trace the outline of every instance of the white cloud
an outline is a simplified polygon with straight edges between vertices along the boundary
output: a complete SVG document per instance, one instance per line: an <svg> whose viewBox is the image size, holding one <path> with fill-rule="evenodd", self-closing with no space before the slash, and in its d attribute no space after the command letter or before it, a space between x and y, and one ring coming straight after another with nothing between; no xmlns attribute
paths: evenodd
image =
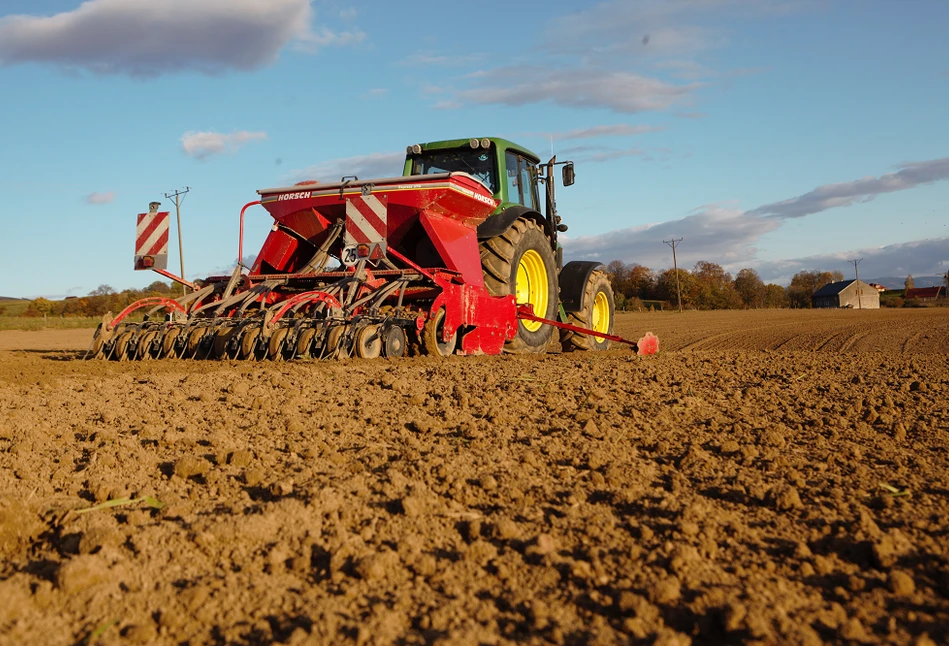
<svg viewBox="0 0 949 646"><path fill-rule="evenodd" d="M684 244L678 252L680 266L690 266L701 259L720 263L753 259L756 252L755 244L761 236L782 226L779 221L751 215L725 204L711 204L683 218L666 222L618 230L595 236L586 236L563 241L565 259L587 258L607 262L618 259L627 262L634 262L653 268L671 266L671 252L662 241L688 234L688 244Z"/></svg>
<svg viewBox="0 0 949 646"><path fill-rule="evenodd" d="M552 136L556 139L561 140L582 139L606 136L610 137L631 136L662 131L664 127L641 125L617 124L613 125L594 126L589 128L574 130L564 133L553 133Z"/></svg>
<svg viewBox="0 0 949 646"><path fill-rule="evenodd" d="M606 108L618 113L632 114L644 111L663 110L688 99L690 94L701 86L700 84L675 85L629 72L589 68L553 68L529 66L516 66L486 70L470 76L475 82L475 87L457 92L457 101L448 103L473 104L501 104L517 106L549 101L559 105L578 108Z"/></svg>
<svg viewBox="0 0 949 646"><path fill-rule="evenodd" d="M588 6L579 11L556 18L549 25L544 42L547 50L554 52L571 52L588 60L604 61L619 56L626 58L651 58L688 57L710 49L726 45L730 39L729 31L718 26L724 14L732 17L765 16L801 8L810 8L811 0L635 0L612 0Z"/></svg>
<svg viewBox="0 0 949 646"><path fill-rule="evenodd" d="M839 206L848 206L858 201L865 201L880 193L904 190L949 178L949 158L901 164L899 171L878 177L821 186L799 197L745 211L729 205L715 204L702 207L686 217L666 222L608 232L603 234L563 240L565 257L571 259L587 258L603 261L620 260L655 268L671 266L671 255L662 247L662 240L685 236L686 240L679 250L680 266L688 267L700 260L715 262L733 272L745 267L755 267L764 279L787 282L794 273L803 269L846 269L848 260L856 256L866 259L860 270L868 275L939 274L949 269L949 239L945 238L891 244L883 247L776 261L758 261L756 244L761 237L782 227L787 219L801 217Z"/></svg>
<svg viewBox="0 0 949 646"><path fill-rule="evenodd" d="M315 180L323 182L337 182L344 176L354 175L362 179L366 179L401 176L405 156L404 152L391 153L373 153L366 155L335 159L320 163L301 170L294 171L287 176L287 181L291 183L308 180Z"/></svg>
<svg viewBox="0 0 949 646"><path fill-rule="evenodd" d="M820 186L800 196L756 208L750 213L780 218L796 218L817 213L831 208L851 206L856 203L869 201L880 194L905 190L921 185L949 179L949 157L921 162L907 162L900 165L897 172L886 174L877 178L869 177L853 181Z"/></svg>
<svg viewBox="0 0 949 646"><path fill-rule="evenodd" d="M456 66L476 62L484 59L486 55L479 53L474 53L462 55L451 55L453 56L425 53L416 53L408 56L398 63L403 66L413 66L417 67L426 66Z"/></svg>
<svg viewBox="0 0 949 646"><path fill-rule="evenodd" d="M451 109L474 104L496 104L519 106L547 102L573 108L600 108L623 114L666 110L674 106L691 105L695 94L711 80L762 71L756 68L720 72L695 59L700 53L729 44L730 34L720 25L738 23L747 18L762 18L812 0L611 0L606 2L578 4L582 9L549 20L539 43L544 65L513 64L509 66L485 69L456 80L463 85L438 102L436 108ZM449 58L423 53L406 60L416 64L446 64ZM517 50L517 44L509 54L509 60L537 59L537 47L525 53ZM697 113L682 112L687 117Z"/></svg>
<svg viewBox="0 0 949 646"><path fill-rule="evenodd" d="M133 76L151 76L182 71L196 71L210 74L233 70L250 70L272 63L287 44L295 40L309 48L348 44L362 39L361 32L334 32L324 26L315 31L311 27L313 12L309 0L164 0L148 2L141 0L88 0L72 11L46 16L13 15L0 19L0 65L35 62L54 64L66 69L78 69L105 74L125 74Z"/></svg>
<svg viewBox="0 0 949 646"><path fill-rule="evenodd" d="M229 134L210 132L187 132L181 138L181 146L184 153L191 157L203 160L213 155L228 153L232 154L248 142L264 140L268 137L265 132L236 131Z"/></svg>
<svg viewBox="0 0 949 646"><path fill-rule="evenodd" d="M361 31L349 31L337 32L324 27L316 31L310 31L298 37L298 48L303 51L312 52L330 46L342 46L354 44L361 42L365 39L365 34Z"/></svg>
<svg viewBox="0 0 949 646"><path fill-rule="evenodd" d="M897 243L880 247L868 248L775 261L757 262L755 266L764 280L788 283L794 274L803 270L840 270L850 277L853 267L848 261L855 258L863 258L859 266L862 278L881 278L889 276L904 276L943 275L949 268L949 237ZM891 285L892 289L903 285Z"/></svg>
<svg viewBox="0 0 949 646"><path fill-rule="evenodd" d="M689 23L702 9L721 2L696 2L689 0L678 0L671 2L660 0L640 0L636 2L615 0L604 2L552 21L547 33L546 47L554 51L569 51L591 59L619 55L640 57L651 56L678 56L691 55L723 43L725 37L720 31Z"/></svg>
<svg viewBox="0 0 949 646"><path fill-rule="evenodd" d="M113 203L115 196L115 192L106 192L102 193L94 192L87 195L83 198L86 203L92 205L99 205Z"/></svg>
<svg viewBox="0 0 949 646"><path fill-rule="evenodd" d="M613 150L605 150L591 154L584 160L589 162L598 163L606 162L633 156L641 157L645 155L645 151L637 147Z"/></svg>

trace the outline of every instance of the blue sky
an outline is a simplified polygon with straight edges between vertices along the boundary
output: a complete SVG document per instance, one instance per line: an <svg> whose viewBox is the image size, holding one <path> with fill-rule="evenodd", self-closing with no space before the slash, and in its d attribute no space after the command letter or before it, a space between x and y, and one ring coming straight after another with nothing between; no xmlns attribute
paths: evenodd
<svg viewBox="0 0 949 646"><path fill-rule="evenodd" d="M347 2L295 0L5 0L0 6L0 153L4 232L0 240L1 296L83 295L104 283L119 289L146 285L157 276L131 270L135 215L176 188L191 187L182 209L186 272L189 279L228 271L236 259L239 210L261 188L312 179L398 175L406 144L439 139L497 135L577 163L577 184L558 193L559 209L570 229L563 240L566 257L636 262L658 270L671 266L671 253L661 240L680 236L679 265L689 268L700 259L720 264L733 273L752 266L767 280L785 283L800 269L838 269L851 276L849 259L859 257L861 277L938 274L949 270L949 7L943 0L631 0L612 2ZM270 227L265 211L250 210L246 253L254 253ZM172 248L170 268L177 270L177 250Z"/></svg>

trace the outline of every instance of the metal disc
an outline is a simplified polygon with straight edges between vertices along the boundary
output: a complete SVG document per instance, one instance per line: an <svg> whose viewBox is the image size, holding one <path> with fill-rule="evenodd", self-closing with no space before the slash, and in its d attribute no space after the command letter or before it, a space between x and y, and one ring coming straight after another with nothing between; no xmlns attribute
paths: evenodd
<svg viewBox="0 0 949 646"><path fill-rule="evenodd" d="M261 333L260 328L254 327L246 330L241 339L241 344L240 359L253 358L257 343Z"/></svg>
<svg viewBox="0 0 949 646"><path fill-rule="evenodd" d="M176 356L176 352L175 343L182 331L182 328L178 327L173 327L166 332L162 341L161 356L163 357Z"/></svg>
<svg viewBox="0 0 949 646"><path fill-rule="evenodd" d="M387 358L397 358L405 355L407 344L407 340L404 330L398 326L390 326L386 331L384 335L384 353Z"/></svg>
<svg viewBox="0 0 949 646"><path fill-rule="evenodd" d="M217 329L214 334L212 355L216 359L224 358L226 353L228 344L234 332L234 328L228 327Z"/></svg>
<svg viewBox="0 0 949 646"><path fill-rule="evenodd" d="M435 317L428 320L425 324L422 335L422 344L423 350L426 354L430 355L446 357L451 355L455 350L457 343L457 330L447 341L442 339L442 333L444 329L444 323L446 316L444 307L436 313Z"/></svg>
<svg viewBox="0 0 949 646"><path fill-rule="evenodd" d="M133 333L132 331L125 331L117 338L112 349L111 356L117 360L122 361L127 360L128 356L127 352Z"/></svg>
<svg viewBox="0 0 949 646"><path fill-rule="evenodd" d="M159 332L152 330L141 335L137 344L136 357L141 360L148 360L152 358L152 345Z"/></svg>
<svg viewBox="0 0 949 646"><path fill-rule="evenodd" d="M102 354L104 343L103 337L99 335L96 335L93 340L92 344L88 352L87 351L87 356L93 359L100 358Z"/></svg>
<svg viewBox="0 0 949 646"><path fill-rule="evenodd" d="M270 338L268 348L268 357L273 360L277 360L283 357L282 356L283 344L290 330L284 326L274 331Z"/></svg>
<svg viewBox="0 0 949 646"><path fill-rule="evenodd" d="M186 358L194 358L199 348L206 331L205 328L198 327L192 330L188 336L183 354L182 356Z"/></svg>
<svg viewBox="0 0 949 646"><path fill-rule="evenodd" d="M355 343L355 352L358 358L373 359L377 358L381 355L382 347L382 339L379 333L379 325L371 325L363 328L356 334Z"/></svg>
<svg viewBox="0 0 949 646"><path fill-rule="evenodd" d="M296 354L308 357L310 356L310 349L315 333L315 329L311 328L306 328L299 333L296 345Z"/></svg>

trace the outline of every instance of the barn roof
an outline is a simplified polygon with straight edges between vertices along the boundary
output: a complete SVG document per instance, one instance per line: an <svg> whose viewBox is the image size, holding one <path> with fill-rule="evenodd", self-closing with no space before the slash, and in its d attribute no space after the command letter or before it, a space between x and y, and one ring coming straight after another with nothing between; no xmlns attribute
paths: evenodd
<svg viewBox="0 0 949 646"><path fill-rule="evenodd" d="M846 280L828 284L814 292L812 297L831 296L837 295L853 283L856 281L854 280Z"/></svg>
<svg viewBox="0 0 949 646"><path fill-rule="evenodd" d="M906 289L905 297L908 299L936 298L943 294L944 286L937 286L933 287Z"/></svg>

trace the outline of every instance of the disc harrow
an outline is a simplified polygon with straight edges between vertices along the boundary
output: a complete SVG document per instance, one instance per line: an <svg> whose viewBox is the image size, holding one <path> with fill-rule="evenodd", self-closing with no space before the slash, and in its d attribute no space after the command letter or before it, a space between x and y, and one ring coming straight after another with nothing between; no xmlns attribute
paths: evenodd
<svg viewBox="0 0 949 646"><path fill-rule="evenodd" d="M181 299L146 299L131 306L114 318L108 314L99 325L87 356L122 361L167 358L191 359L274 360L278 361L299 358L328 359L354 356L362 358L399 357L408 353L408 335L423 329L426 312L403 302L407 289L424 278L415 271L387 270L377 277L363 260L353 270L309 275L306 287L300 277L264 281L243 291L227 295L225 290L217 294L212 285ZM128 315L150 306L142 321L131 321Z"/></svg>

